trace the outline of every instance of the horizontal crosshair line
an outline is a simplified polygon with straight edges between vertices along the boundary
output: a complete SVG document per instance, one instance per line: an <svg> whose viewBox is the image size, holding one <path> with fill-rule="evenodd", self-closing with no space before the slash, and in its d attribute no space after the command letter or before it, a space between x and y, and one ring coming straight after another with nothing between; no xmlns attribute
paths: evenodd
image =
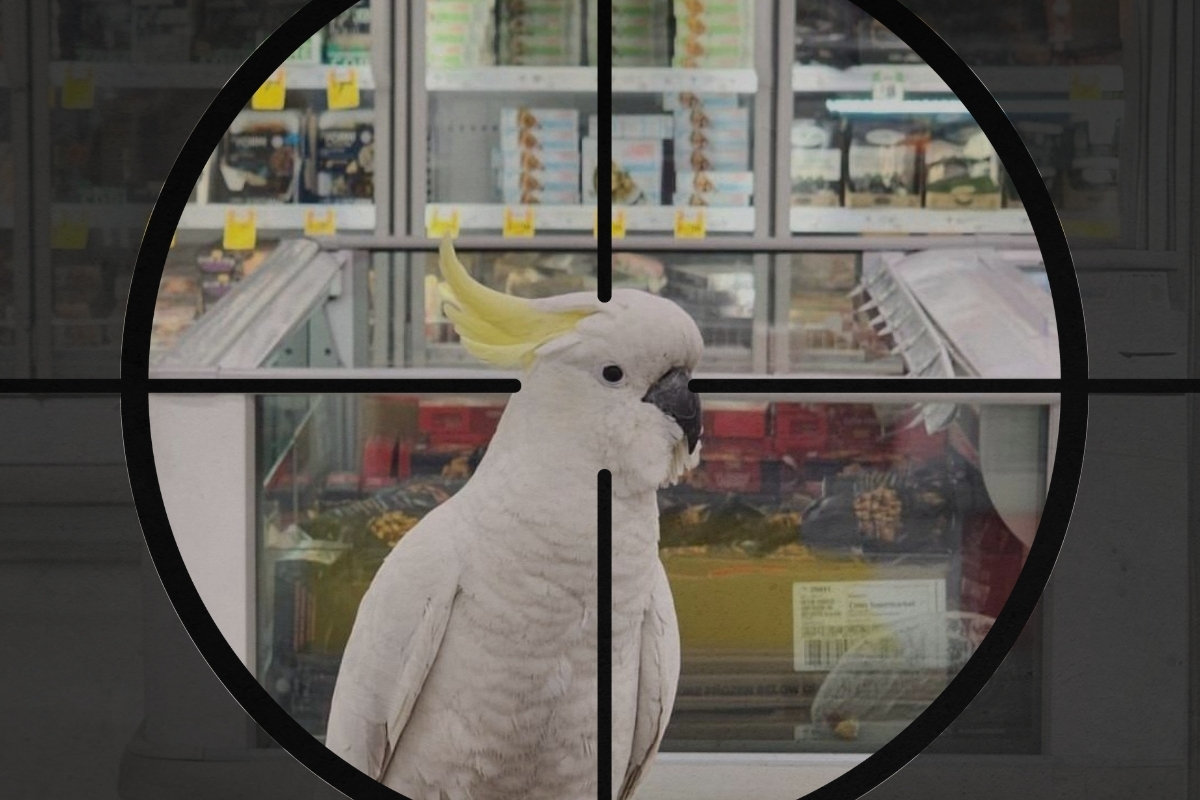
<svg viewBox="0 0 1200 800"><path fill-rule="evenodd" d="M296 379L222 378L0 379L0 393L36 396L109 396L124 393L266 394L287 393L326 394L361 393L513 393L520 390L520 380L509 378L401 378L391 379ZM1091 378L1080 382L1057 379L997 379L963 378L939 379L899 378L805 378L750 376L745 378L693 379L689 388L700 394L856 393L871 394L1041 394L1078 391L1099 395L1135 395L1200 393L1200 379L1176 378L1141 379L1133 378Z"/></svg>

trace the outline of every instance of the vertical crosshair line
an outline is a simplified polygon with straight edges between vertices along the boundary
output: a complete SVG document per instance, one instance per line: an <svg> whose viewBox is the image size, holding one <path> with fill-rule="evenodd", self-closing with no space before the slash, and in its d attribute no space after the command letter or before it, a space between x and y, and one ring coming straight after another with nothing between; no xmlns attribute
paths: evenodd
<svg viewBox="0 0 1200 800"><path fill-rule="evenodd" d="M597 745L598 767L598 800L612 800L612 583L612 479L609 470L601 470L598 474L598 589L597 601L598 613L597 654L598 676L598 732Z"/></svg>
<svg viewBox="0 0 1200 800"><path fill-rule="evenodd" d="M602 302L609 302L612 292L612 194L611 175L612 145L611 102L612 97L611 78L611 13L605 12L609 5L598 0L588 0L598 3L596 64L597 70L597 159L595 175L584 178L595 181L597 210L596 222L597 254L597 287L598 299Z"/></svg>

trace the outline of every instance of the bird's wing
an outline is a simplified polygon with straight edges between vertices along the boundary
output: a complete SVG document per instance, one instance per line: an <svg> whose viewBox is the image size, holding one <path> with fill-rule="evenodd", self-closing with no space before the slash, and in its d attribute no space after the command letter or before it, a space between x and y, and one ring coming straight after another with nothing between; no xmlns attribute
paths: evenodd
<svg viewBox="0 0 1200 800"><path fill-rule="evenodd" d="M631 799L656 753L669 720L674 703L678 680L680 660L680 646L676 614L665 572L660 563L657 570L650 603L645 616L642 631L641 661L637 697L637 714L630 760L623 783L617 796L621 800Z"/></svg>
<svg viewBox="0 0 1200 800"><path fill-rule="evenodd" d="M447 522L449 509L444 506L433 510L398 543L379 569L362 600L343 657L334 692L325 745L368 776L381 781L441 644L459 587L460 563Z"/></svg>

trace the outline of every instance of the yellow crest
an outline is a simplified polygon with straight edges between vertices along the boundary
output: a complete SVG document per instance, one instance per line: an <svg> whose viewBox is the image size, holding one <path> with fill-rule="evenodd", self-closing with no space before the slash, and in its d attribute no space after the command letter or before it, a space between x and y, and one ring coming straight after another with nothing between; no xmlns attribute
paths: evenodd
<svg viewBox="0 0 1200 800"><path fill-rule="evenodd" d="M493 290L474 280L457 258L449 236L441 243L439 263L445 282L438 285L445 304L444 310L467 350L478 358L502 367L529 366L538 347L573 330L582 318L594 313L596 309L573 309L549 311L537 308L532 301Z"/></svg>

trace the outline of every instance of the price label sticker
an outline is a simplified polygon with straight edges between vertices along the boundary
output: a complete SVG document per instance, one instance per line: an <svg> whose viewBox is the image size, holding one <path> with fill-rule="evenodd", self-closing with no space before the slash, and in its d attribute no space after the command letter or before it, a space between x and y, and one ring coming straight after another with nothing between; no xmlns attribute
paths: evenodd
<svg viewBox="0 0 1200 800"><path fill-rule="evenodd" d="M329 109L334 110L354 109L360 107L360 95L358 71L352 67L337 67L327 70L327 104Z"/></svg>
<svg viewBox="0 0 1200 800"><path fill-rule="evenodd" d="M698 209L689 214L686 209L680 208L675 211L674 230L675 238L686 239L702 239L706 237L706 217L704 209Z"/></svg>
<svg viewBox="0 0 1200 800"><path fill-rule="evenodd" d="M257 242L257 215L255 209L230 209L226 211L223 240L223 247L227 250L254 250Z"/></svg>
<svg viewBox="0 0 1200 800"><path fill-rule="evenodd" d="M1073 101L1082 100L1102 100L1101 78L1095 73L1076 71L1071 74L1069 93L1069 99Z"/></svg>
<svg viewBox="0 0 1200 800"><path fill-rule="evenodd" d="M502 235L507 238L527 238L535 235L535 214L533 209L527 207L519 213L510 207L505 207L504 212Z"/></svg>
<svg viewBox="0 0 1200 800"><path fill-rule="evenodd" d="M306 209L304 213L304 232L306 236L332 236L337 234L337 217L334 209L329 209L320 213L314 209Z"/></svg>
<svg viewBox="0 0 1200 800"><path fill-rule="evenodd" d="M71 218L61 218L54 222L51 228L51 248L55 250L83 250L87 248L89 235L89 222L86 217L80 216Z"/></svg>
<svg viewBox="0 0 1200 800"><path fill-rule="evenodd" d="M903 73L899 71L878 71L873 74L872 87L872 98L876 101L903 101L905 94Z"/></svg>
<svg viewBox="0 0 1200 800"><path fill-rule="evenodd" d="M95 108L95 87L94 74L91 69L76 71L77 68L68 66L66 70L62 90L62 108L72 110L82 110Z"/></svg>
<svg viewBox="0 0 1200 800"><path fill-rule="evenodd" d="M286 70L279 68L254 94L251 101L252 110L281 110L285 107L286 91Z"/></svg>
<svg viewBox="0 0 1200 800"><path fill-rule="evenodd" d="M439 209L435 208L429 212L426 225L428 238L439 239L449 236L453 238L458 237L460 226L460 213L456 208L443 216Z"/></svg>
<svg viewBox="0 0 1200 800"><path fill-rule="evenodd" d="M621 239L625 238L627 229L627 214L625 210L621 209L613 211L611 226L611 235L613 239Z"/></svg>

